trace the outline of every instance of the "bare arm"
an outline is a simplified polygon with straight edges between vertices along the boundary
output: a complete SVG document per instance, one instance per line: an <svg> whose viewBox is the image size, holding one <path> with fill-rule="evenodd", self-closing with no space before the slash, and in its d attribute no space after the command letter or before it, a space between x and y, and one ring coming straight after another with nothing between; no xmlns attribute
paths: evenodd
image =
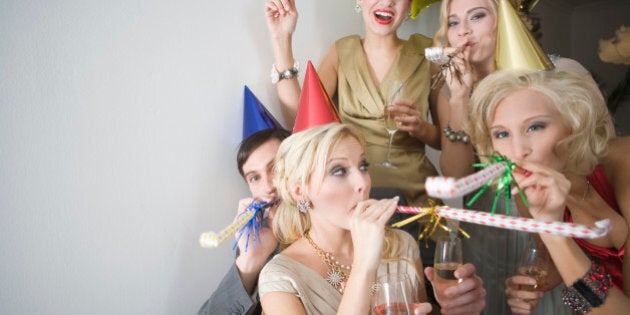
<svg viewBox="0 0 630 315"><path fill-rule="evenodd" d="M297 23L298 13L293 0L271 0L266 2L266 7L265 9L268 29L270 33L274 56L274 68L279 72L292 68L295 62L292 47L292 37ZM277 91L283 115L286 121L288 126L293 126L299 101L300 91L298 76L292 77L294 78L281 80L276 85Z"/></svg>
<svg viewBox="0 0 630 315"><path fill-rule="evenodd" d="M533 173L529 177L521 178L519 184L526 194L532 216L537 219L547 221L561 221L571 183L560 174L540 165L525 162L520 165ZM591 260L573 239L560 236L543 234L541 238L548 249L554 264L558 267L558 271L563 281L567 286L571 286L575 281L583 277L591 267ZM611 287L604 304L597 308L593 308L589 314L620 314L626 312L630 305L630 295ZM623 138L624 143L611 143L610 155L602 163L608 174L627 174L630 170L630 164L618 156L628 153L628 140ZM627 225L630 230L630 223L628 219L630 215L630 199L629 195L630 189L627 179L621 179L613 177L609 177L610 182L613 186L617 195L617 200ZM629 280L630 261L624 258L623 265L623 273L624 281ZM625 238L626 248L628 250L629 233L626 232Z"/></svg>
<svg viewBox="0 0 630 315"><path fill-rule="evenodd" d="M446 176L457 177L457 178L465 176L473 172L471 165L474 163L474 153L472 145L457 141L451 141L446 137L444 132L441 132L441 145L440 166L442 173ZM468 104L468 99L466 98L452 96L450 102L444 95L440 94L437 98L438 114L440 129L445 129L448 125L453 130L462 130L466 121L468 120L468 114L467 110Z"/></svg>

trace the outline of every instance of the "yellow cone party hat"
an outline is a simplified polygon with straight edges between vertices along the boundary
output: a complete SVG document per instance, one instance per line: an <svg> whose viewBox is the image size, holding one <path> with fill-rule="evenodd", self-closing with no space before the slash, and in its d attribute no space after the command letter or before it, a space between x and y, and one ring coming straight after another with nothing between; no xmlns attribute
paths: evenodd
<svg viewBox="0 0 630 315"><path fill-rule="evenodd" d="M496 52L496 64L497 70L512 69L537 71L554 69L554 65L543 51L522 22L509 0L499 0Z"/></svg>

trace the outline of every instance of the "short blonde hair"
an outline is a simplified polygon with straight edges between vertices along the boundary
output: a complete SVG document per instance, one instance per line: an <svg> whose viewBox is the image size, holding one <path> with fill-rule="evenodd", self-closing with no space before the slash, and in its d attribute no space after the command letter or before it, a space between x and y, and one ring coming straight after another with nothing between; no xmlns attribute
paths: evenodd
<svg viewBox="0 0 630 315"><path fill-rule="evenodd" d="M571 134L557 144L557 147L563 146L567 153L564 174L589 175L601 158L606 154L608 141L613 134L612 120L603 102L592 85L586 82L583 78L571 73L557 70L528 73L512 71L499 71L492 74L483 79L474 92L471 99L470 118L466 128L480 156L488 155L493 152L490 128L498 104L509 95L518 90L525 89L538 92L547 97L554 109L560 114L564 125L569 128Z"/></svg>
<svg viewBox="0 0 630 315"><path fill-rule="evenodd" d="M352 126L344 124L333 123L315 127L291 135L282 142L278 150L275 161L274 185L281 200L273 220L273 231L282 249L301 238L311 227L310 215L300 212L297 208L297 202L291 194L291 189L297 185L306 186L312 178L312 174L319 170L325 169L335 147L344 139L351 138L356 139L364 150L365 142L362 133ZM386 227L385 240L383 250L383 259L392 259L401 255L401 241L397 233Z"/></svg>
<svg viewBox="0 0 630 315"><path fill-rule="evenodd" d="M448 23L448 18L449 14L448 10L452 0L442 0L439 16L439 28L434 37L433 46L451 46L446 37L449 28ZM497 0L487 0L490 4L489 8L496 18L498 23L498 5Z"/></svg>

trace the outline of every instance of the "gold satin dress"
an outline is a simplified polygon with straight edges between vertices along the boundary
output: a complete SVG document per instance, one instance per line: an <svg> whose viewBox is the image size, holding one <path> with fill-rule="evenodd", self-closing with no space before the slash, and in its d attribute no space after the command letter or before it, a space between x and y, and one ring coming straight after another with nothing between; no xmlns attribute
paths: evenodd
<svg viewBox="0 0 630 315"><path fill-rule="evenodd" d="M339 58L337 93L339 115L343 122L357 126L364 134L367 142L366 157L371 164L369 171L372 181L372 187L396 187L401 189L410 205L421 206L426 204L427 197L424 191L424 183L427 176L435 176L437 171L425 154L425 144L406 132L398 131L394 137L390 157L391 162L399 168L395 169L375 165L384 161L386 156L388 137L382 113L393 93L393 82L398 81L404 85L402 98L413 100L424 119L428 119L430 84L430 62L424 58L424 49L432 45L432 39L418 34L413 34L401 49L392 66L381 82L380 87L375 85L370 74L365 53L359 36L355 35L342 38L335 43Z"/></svg>

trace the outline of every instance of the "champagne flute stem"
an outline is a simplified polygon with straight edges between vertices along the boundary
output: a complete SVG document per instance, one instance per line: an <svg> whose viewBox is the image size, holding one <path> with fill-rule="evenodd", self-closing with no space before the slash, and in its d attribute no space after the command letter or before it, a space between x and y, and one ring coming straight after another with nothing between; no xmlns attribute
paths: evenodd
<svg viewBox="0 0 630 315"><path fill-rule="evenodd" d="M397 132L395 131L388 131L389 137L388 146L387 150L386 161L389 163L391 163L390 160L391 146L393 141L394 134Z"/></svg>

